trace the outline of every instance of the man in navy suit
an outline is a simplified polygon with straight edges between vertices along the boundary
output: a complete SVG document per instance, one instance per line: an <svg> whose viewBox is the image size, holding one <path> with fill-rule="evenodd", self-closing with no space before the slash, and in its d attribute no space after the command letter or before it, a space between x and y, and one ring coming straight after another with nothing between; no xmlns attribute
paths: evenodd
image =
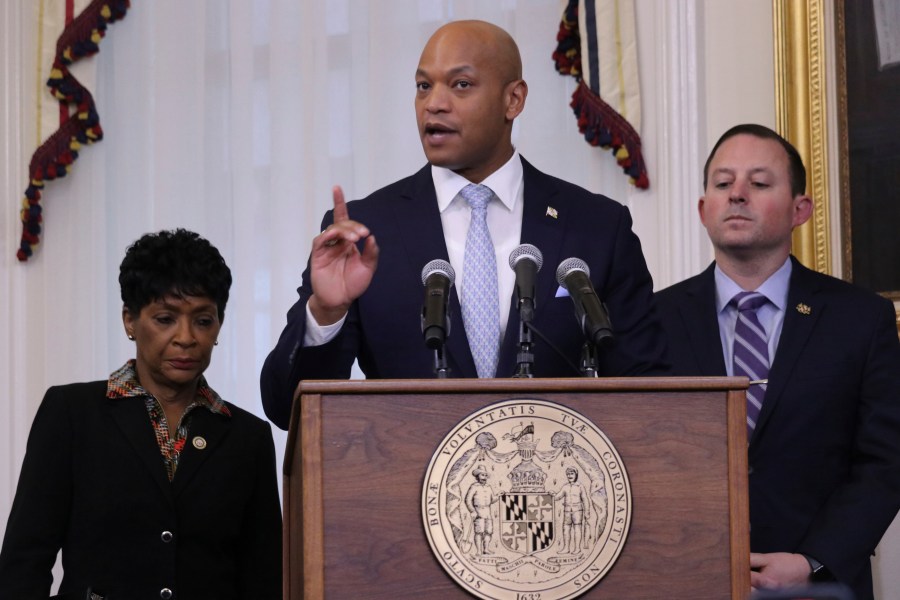
<svg viewBox="0 0 900 600"><path fill-rule="evenodd" d="M371 194L368 198L345 204L340 187L334 189L334 209L325 216L322 233L315 238L297 302L288 313L287 325L262 369L261 382L263 405L271 421L286 429L295 390L300 380L348 378L355 358L368 378L434 378L434 353L424 345L420 321L423 299L421 268L432 259L448 260L459 276L449 298L450 331L445 350L451 377L478 377L469 341L474 332L461 316L459 289L466 289L465 247L472 212L461 193L470 183L487 185L492 196L487 206L487 226L496 256L497 292L491 303L499 315L490 342L497 361L483 376L510 377L517 366L519 324L514 303L515 274L505 266L510 252L523 242L540 248L546 265L537 275L533 329L544 334L558 351L535 337L533 375L538 376L578 376L584 336L574 316L572 301L555 281L555 266L568 257L579 257L588 264L594 289L607 304L617 343L598 357L598 372L603 375L640 375L663 370L664 341L653 304L651 279L627 207L543 173L521 158L511 142L513 121L523 110L527 94L518 48L507 32L482 21L457 21L441 27L425 45L416 73L416 113L421 141L429 163L417 173Z"/></svg>
<svg viewBox="0 0 900 600"><path fill-rule="evenodd" d="M740 318L731 298L742 292L757 292L766 298L755 314L764 341L760 359L769 363L768 373L751 382L751 391L763 391L759 415L748 403L751 578L753 588L771 588L834 580L852 587L858 599L873 598L870 556L900 507L900 347L892 302L845 282L807 269L791 256L791 231L811 217L813 201L805 195L805 170L797 150L771 129L756 125L739 125L726 132L713 148L704 170L704 195L699 201L699 215L714 246L715 263L702 273L656 294L667 339L671 363L678 375L733 375L740 372L738 346L751 347L753 334L735 329Z"/></svg>

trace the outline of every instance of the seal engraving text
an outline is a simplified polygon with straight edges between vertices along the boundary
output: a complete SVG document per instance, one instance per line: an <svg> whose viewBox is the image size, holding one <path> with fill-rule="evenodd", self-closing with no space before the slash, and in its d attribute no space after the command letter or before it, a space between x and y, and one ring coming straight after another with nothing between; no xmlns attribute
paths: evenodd
<svg viewBox="0 0 900 600"><path fill-rule="evenodd" d="M439 444L427 469L422 496L422 517L429 543L442 568L463 588L480 598L538 598L548 600L575 598L600 581L609 571L622 551L631 521L631 489L622 460L606 435L581 414L560 404L537 399L515 399L489 405L462 420Z"/></svg>

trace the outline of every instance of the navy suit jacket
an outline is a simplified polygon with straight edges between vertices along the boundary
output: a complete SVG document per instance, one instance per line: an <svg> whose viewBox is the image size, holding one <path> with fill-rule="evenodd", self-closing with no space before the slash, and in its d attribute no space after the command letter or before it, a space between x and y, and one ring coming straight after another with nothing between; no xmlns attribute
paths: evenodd
<svg viewBox="0 0 900 600"><path fill-rule="evenodd" d="M749 444L749 474L751 545L752 552L800 552L814 557L828 567L838 580L852 587L860 600L872 597L870 556L900 507L900 346L892 302L838 279L810 271L794 258L783 328L769 374L769 381L760 417ZM725 376L726 371L716 312L714 264L703 273L655 294L668 342L669 358L677 375Z"/></svg>
<svg viewBox="0 0 900 600"><path fill-rule="evenodd" d="M303 348L306 303L311 294L308 265L298 292L300 298L288 313L287 325L261 371L262 403L271 421L283 428L287 428L294 391L302 379L348 379L355 357L367 378L434 378L434 353L424 345L420 321L423 299L421 268L431 260L448 258L430 165L417 173L371 194L365 199L348 203L349 217L366 225L377 238L380 249L379 265L370 287L352 306L339 336L321 347ZM543 254L544 266L537 276L535 328L546 336L577 366L584 341L570 297L556 297L559 286L554 276L557 265L566 258L577 256L588 263L596 293L607 304L617 343L599 356L599 373L605 376L627 376L663 372L665 348L654 306L651 279L627 208L612 200L538 171L522 158L524 173L524 210L520 242L534 244ZM456 287L452 289L449 308L451 330L445 346L451 377L477 377L476 370L464 330ZM579 376L579 372L535 336L534 376L541 377ZM511 299L510 317L500 352L497 377L509 377L515 374L519 332L518 314ZM333 221L330 211L323 220L323 229Z"/></svg>
<svg viewBox="0 0 900 600"><path fill-rule="evenodd" d="M189 433L173 481L169 481L145 404L141 398L107 399L107 380L49 388L29 434L27 449L0 556L0 598L36 600L49 597L52 567L61 548L64 574L59 594L83 594L88 587L113 599L159 598L163 587L173 590L176 598L280 599L282 594L282 563L281 516L275 468L274 444L268 423L230 404L231 418L200 408L193 409ZM207 443L201 450L190 441L201 435Z"/></svg>

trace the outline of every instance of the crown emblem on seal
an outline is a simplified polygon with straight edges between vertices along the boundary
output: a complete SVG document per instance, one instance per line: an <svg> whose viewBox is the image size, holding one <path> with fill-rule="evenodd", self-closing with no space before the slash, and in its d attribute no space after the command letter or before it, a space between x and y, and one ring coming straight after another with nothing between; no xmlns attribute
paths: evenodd
<svg viewBox="0 0 900 600"><path fill-rule="evenodd" d="M489 405L463 419L438 445L426 473L422 496L422 517L430 547L443 568L459 585L477 597L488 599L539 597L543 600L575 598L603 579L621 553L631 522L631 488L622 460L606 435L578 412L557 403L522 398Z"/></svg>

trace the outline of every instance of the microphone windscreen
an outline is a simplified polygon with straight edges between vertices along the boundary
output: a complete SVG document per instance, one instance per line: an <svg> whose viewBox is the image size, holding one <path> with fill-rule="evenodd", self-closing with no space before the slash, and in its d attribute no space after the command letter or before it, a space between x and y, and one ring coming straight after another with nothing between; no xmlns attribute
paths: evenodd
<svg viewBox="0 0 900 600"><path fill-rule="evenodd" d="M521 260L526 259L532 260L536 265L536 270L539 272L543 264L543 257L541 252L538 248L531 244L521 244L513 250L509 257L509 262L510 268L515 269L515 265Z"/></svg>
<svg viewBox="0 0 900 600"><path fill-rule="evenodd" d="M559 285L566 289L566 278L572 271L583 271L589 278L590 274L590 270L586 262L581 259L574 257L563 260L559 265L556 272L556 278Z"/></svg>
<svg viewBox="0 0 900 600"><path fill-rule="evenodd" d="M443 275L448 278L451 288L455 280L455 272L449 262L441 259L436 259L427 263L423 268L421 274L422 283L425 285L429 276L436 273Z"/></svg>

